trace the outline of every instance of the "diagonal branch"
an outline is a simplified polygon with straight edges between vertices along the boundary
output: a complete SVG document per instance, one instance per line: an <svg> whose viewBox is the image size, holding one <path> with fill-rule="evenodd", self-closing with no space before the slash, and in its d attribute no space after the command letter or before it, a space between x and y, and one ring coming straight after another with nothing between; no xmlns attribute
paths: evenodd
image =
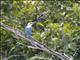
<svg viewBox="0 0 80 60"><path fill-rule="evenodd" d="M39 42L37 42L37 41L33 39L33 42L39 47L35 47L32 49L39 49L46 52L46 53L50 53L49 54L57 56L57 57L62 59L63 60L73 60L73 57L69 57L68 55L60 53L56 51L52 50L48 47L44 45ZM4 29L9 31L12 32L17 35L21 38L25 38L23 39L28 40L29 43L30 41L31 40L24 37L24 34L21 33L19 29L15 28L17 29L15 29L3 23L1 23L1 27Z"/></svg>

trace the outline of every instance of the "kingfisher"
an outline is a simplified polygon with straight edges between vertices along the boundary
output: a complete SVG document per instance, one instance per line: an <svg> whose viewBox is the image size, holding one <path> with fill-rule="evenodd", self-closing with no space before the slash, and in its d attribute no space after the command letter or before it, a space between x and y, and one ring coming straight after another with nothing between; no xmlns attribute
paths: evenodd
<svg viewBox="0 0 80 60"><path fill-rule="evenodd" d="M29 22L25 28L25 34L28 41L30 40L31 44L36 47L37 47L37 46L33 38L31 37L32 33L32 25L36 22Z"/></svg>
<svg viewBox="0 0 80 60"><path fill-rule="evenodd" d="M25 28L25 32L26 38L30 39L32 34L32 25L35 23L33 22L29 22Z"/></svg>

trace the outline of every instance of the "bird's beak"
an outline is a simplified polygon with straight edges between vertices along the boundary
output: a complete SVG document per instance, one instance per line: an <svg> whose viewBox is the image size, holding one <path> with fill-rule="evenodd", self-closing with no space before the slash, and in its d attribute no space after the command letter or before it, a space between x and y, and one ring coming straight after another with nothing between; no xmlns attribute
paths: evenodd
<svg viewBox="0 0 80 60"><path fill-rule="evenodd" d="M32 25L36 23L37 22L32 22Z"/></svg>

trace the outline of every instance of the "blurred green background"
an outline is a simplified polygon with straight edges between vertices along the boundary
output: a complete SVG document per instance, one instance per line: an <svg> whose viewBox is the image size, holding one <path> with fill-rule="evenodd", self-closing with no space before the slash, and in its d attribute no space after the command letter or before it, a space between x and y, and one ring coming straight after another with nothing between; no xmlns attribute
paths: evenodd
<svg viewBox="0 0 80 60"><path fill-rule="evenodd" d="M72 55L74 58L74 60L80 60L80 1L52 1L44 0L46 1L40 0L34 0L36 1L28 0L4 0L6 1L1 1L0 6L0 13L1 11L0 18L0 23L3 23L10 26L14 28L14 29L17 28L23 32L24 34L24 29L27 23L35 20L41 13L46 12L45 17L41 17L46 19L40 22L38 22L34 25L33 26L33 32L32 37L43 44L47 45L49 47L54 50L59 52L63 52L69 55ZM38 50L28 48L24 46L19 45L18 42L21 43L25 42L25 40L20 38L12 33L0 27L0 36L1 34L0 43L0 55L1 60L3 60L5 58L10 58L7 60L42 60L40 59L47 60L60 60L58 59L54 56L54 58L50 57L52 56L50 55L45 52ZM17 55L13 57L11 57L9 56L13 56L11 55ZM16 56L19 55L21 56Z"/></svg>

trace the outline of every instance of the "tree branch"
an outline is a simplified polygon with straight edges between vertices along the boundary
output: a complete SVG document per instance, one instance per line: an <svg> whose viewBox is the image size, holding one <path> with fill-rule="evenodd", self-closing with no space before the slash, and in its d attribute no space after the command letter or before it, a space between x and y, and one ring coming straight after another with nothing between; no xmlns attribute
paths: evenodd
<svg viewBox="0 0 80 60"><path fill-rule="evenodd" d="M68 55L60 53L56 51L52 50L48 47L44 45L39 42L38 42L35 40L32 41L39 47L35 47L32 49L39 49L45 51L45 52L50 54L53 55L57 56L57 57L62 59L63 60L73 60L73 58L68 56ZM13 28L3 23L1 23L1 27L4 29L9 31L12 32L17 35L21 38L24 38L26 41L27 39L29 43L30 41L31 40L26 38L25 39L24 34L20 32L20 30L16 28L16 29ZM31 48L33 47L28 47Z"/></svg>

